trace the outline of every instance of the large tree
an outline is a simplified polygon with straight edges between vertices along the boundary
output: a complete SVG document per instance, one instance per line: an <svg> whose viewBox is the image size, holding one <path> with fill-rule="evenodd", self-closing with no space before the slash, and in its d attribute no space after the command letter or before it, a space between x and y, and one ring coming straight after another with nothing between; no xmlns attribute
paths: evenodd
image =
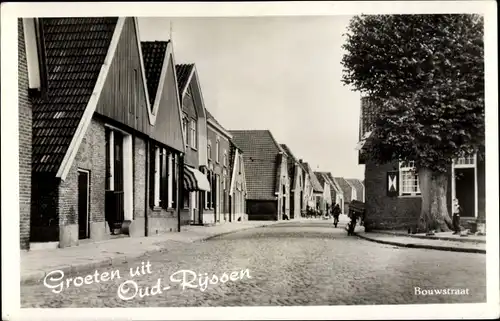
<svg viewBox="0 0 500 321"><path fill-rule="evenodd" d="M364 15L351 18L343 48L346 52L341 62L344 68L343 83L370 97L378 107L374 126L366 152L368 156L380 164L396 160L414 162L418 175L422 197L422 207L419 226L427 231L437 230L446 231L452 226L446 200L448 171L454 158L482 150L484 142L484 74L483 22L482 16L466 14L431 14L427 15Z"/></svg>

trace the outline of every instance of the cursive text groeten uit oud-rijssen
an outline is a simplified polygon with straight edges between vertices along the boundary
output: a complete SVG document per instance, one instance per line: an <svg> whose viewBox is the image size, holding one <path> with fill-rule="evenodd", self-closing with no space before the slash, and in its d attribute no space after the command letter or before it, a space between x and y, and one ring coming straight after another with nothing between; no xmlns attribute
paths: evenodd
<svg viewBox="0 0 500 321"><path fill-rule="evenodd" d="M139 297L153 296L161 294L171 289L173 284L180 286L181 290L192 289L197 289L203 292L207 290L210 286L214 286L220 283L235 282L242 280L246 278L251 279L250 273L249 269L229 272L224 272L220 274L197 273L191 270L180 270L173 273L166 280L159 277L153 285L144 287L140 286L137 281L141 276L152 274L151 264L148 260L146 264L143 261L141 265L134 268L130 268L129 274L130 278L121 282L117 290L117 294L120 299L127 301ZM65 277L64 271L58 270L54 270L46 275L44 279L44 285L54 293L58 294L71 287L79 288L85 285L90 285L96 283L101 283L123 279L119 270L107 271L100 273L97 270L92 274L84 276L70 277Z"/></svg>

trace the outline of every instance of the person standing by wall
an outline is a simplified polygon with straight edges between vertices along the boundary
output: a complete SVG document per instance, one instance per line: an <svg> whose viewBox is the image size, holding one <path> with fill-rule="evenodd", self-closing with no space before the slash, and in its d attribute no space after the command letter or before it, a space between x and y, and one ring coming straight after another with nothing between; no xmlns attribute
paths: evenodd
<svg viewBox="0 0 500 321"><path fill-rule="evenodd" d="M459 234L460 232L460 217L461 207L460 207L458 199L455 198L453 201L453 215L452 219L453 227L454 231L453 234Z"/></svg>

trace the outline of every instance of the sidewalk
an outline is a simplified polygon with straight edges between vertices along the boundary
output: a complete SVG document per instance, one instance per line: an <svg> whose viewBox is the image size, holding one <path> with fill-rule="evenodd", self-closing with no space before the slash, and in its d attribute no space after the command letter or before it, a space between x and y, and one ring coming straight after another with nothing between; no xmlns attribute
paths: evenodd
<svg viewBox="0 0 500 321"><path fill-rule="evenodd" d="M429 249L459 252L477 253L486 254L486 241L485 236L477 236L473 235L466 237L462 237L448 233L438 233L433 236L427 236L424 234L410 234L399 231L381 231L365 232L363 227L357 227L355 232L357 236L363 239L383 244L393 245L403 247Z"/></svg>
<svg viewBox="0 0 500 321"><path fill-rule="evenodd" d="M56 270L62 270L65 274L90 269L118 264L148 254L178 247L179 243L191 243L206 240L219 235L280 223L275 221L246 221L240 222L227 223L211 226L183 226L181 232L173 232L158 236L132 238L128 237L85 244L73 247L34 251L21 251L21 283L36 282L43 279L47 273Z"/></svg>

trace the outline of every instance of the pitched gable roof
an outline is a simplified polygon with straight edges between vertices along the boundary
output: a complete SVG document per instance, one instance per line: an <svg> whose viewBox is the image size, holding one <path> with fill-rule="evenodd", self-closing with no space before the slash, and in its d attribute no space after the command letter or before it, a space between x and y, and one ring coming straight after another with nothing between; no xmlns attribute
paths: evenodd
<svg viewBox="0 0 500 321"><path fill-rule="evenodd" d="M314 172L315 175L318 181L321 185L323 188L325 185L326 180L325 178L321 172Z"/></svg>
<svg viewBox="0 0 500 321"><path fill-rule="evenodd" d="M243 152L243 156L245 169L248 194L246 199L255 200L276 200L275 189L278 166L277 162L279 154L281 150L269 130L231 130L229 131L233 136L233 141Z"/></svg>
<svg viewBox="0 0 500 321"><path fill-rule="evenodd" d="M32 160L33 171L56 173L59 169L67 152L91 97L95 87L104 62L118 21L117 17L106 17L92 18L44 18L40 20L44 40L47 87L46 96L33 99L33 156Z"/></svg>
<svg viewBox="0 0 500 321"><path fill-rule="evenodd" d="M335 189L337 193L343 194L343 190L342 189L336 181L332 174L329 172L328 171L327 176L328 178L331 182Z"/></svg>
<svg viewBox="0 0 500 321"><path fill-rule="evenodd" d="M214 116L210 113L208 109L205 108L206 115L207 119L207 123L210 123L214 125L211 127L216 127L220 131L231 139L232 138L230 132L220 124Z"/></svg>
<svg viewBox="0 0 500 321"><path fill-rule="evenodd" d="M178 85L179 93L182 95L188 84L188 82L194 67L194 64L177 64L176 67L176 72Z"/></svg>
<svg viewBox="0 0 500 321"><path fill-rule="evenodd" d="M153 106L155 101L165 57L166 52L169 41L147 41L141 42L141 47L145 70L148 93L150 101L150 105Z"/></svg>
<svg viewBox="0 0 500 321"><path fill-rule="evenodd" d="M335 180L342 190L344 195L345 195L345 201L349 202L352 195L352 188L354 188L347 180L342 177L334 177Z"/></svg>
<svg viewBox="0 0 500 321"><path fill-rule="evenodd" d="M307 162L302 163L305 167L309 175L309 178L314 192L323 192L323 187L314 173L310 166Z"/></svg>
<svg viewBox="0 0 500 321"><path fill-rule="evenodd" d="M292 188L295 186L295 182L296 178L294 174L296 173L296 166L300 166L299 163L295 157L292 153L289 147L285 144L280 144L280 146L284 151L287 156L287 165L290 181Z"/></svg>
<svg viewBox="0 0 500 321"><path fill-rule="evenodd" d="M364 185L362 183L359 179L346 179L347 183L348 182L356 189L358 198L362 200L363 198L364 189Z"/></svg>

